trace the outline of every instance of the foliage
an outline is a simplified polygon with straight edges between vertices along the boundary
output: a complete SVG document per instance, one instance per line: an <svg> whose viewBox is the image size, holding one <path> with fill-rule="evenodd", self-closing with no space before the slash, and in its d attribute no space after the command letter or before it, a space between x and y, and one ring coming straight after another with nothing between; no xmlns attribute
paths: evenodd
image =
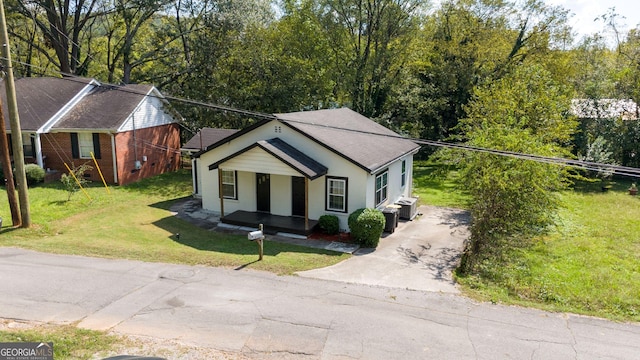
<svg viewBox="0 0 640 360"><path fill-rule="evenodd" d="M608 193L603 193L591 183L577 184L575 191L567 191L560 194L567 207L560 209L558 225L548 234L536 236L525 246L504 247L499 255L483 261L474 275L457 277L467 293L485 300L537 307L555 311L578 313L629 321L640 321L640 301L636 295L640 290L640 281L636 266L640 260L639 252L628 250L640 248L639 238L640 224L637 220L638 199L627 194L628 181L614 178L617 184ZM510 242L517 245L518 240Z"/></svg>
<svg viewBox="0 0 640 360"><path fill-rule="evenodd" d="M355 211L348 216L348 224L350 229L351 237L357 241L361 246L374 248L377 247L378 243L383 231L385 223L385 217L380 210L369 208L363 208Z"/></svg>
<svg viewBox="0 0 640 360"><path fill-rule="evenodd" d="M578 158L583 161L601 164L617 165L615 161L612 157L612 152L609 150L607 142L601 135L587 145L586 153ZM610 178L613 174L613 172L610 168L595 165L596 170L590 170L589 172L590 176L603 180Z"/></svg>
<svg viewBox="0 0 640 360"><path fill-rule="evenodd" d="M471 236L463 261L463 271L473 271L485 256L491 256L496 250L506 245L505 240L511 238L524 239L543 230L552 223L559 201L556 191L565 188L565 170L555 165L479 152L468 152L451 156L461 166L460 175L472 198L470 209L473 220L470 229ZM523 66L504 78L487 86L476 90L476 97L468 108L469 117L461 121L461 128L468 144L475 147L497 149L509 152L557 157L569 156L569 151L563 146L569 142L575 123L564 117L570 104L567 90L553 81L549 73L539 66Z"/></svg>
<svg viewBox="0 0 640 360"><path fill-rule="evenodd" d="M24 167L27 183L30 186L32 186L43 182L45 177L45 170L36 164L26 164Z"/></svg>
<svg viewBox="0 0 640 360"><path fill-rule="evenodd" d="M85 164L75 167L71 168L71 173L67 174L62 174L60 180L67 192L67 201L69 201L73 195L83 187L85 187L90 181L86 179L84 175L88 171L92 169L91 165Z"/></svg>
<svg viewBox="0 0 640 360"><path fill-rule="evenodd" d="M337 216L333 215L323 215L319 217L318 225L325 233L330 235L334 235L339 233L339 220Z"/></svg>

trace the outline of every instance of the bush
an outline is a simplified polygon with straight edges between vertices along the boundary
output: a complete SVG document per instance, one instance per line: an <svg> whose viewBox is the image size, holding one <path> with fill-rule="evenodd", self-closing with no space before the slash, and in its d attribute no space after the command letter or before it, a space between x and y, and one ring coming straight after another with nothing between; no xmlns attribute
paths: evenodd
<svg viewBox="0 0 640 360"><path fill-rule="evenodd" d="M27 183L30 186L43 182L45 177L45 170L36 164L25 164L25 171Z"/></svg>
<svg viewBox="0 0 640 360"><path fill-rule="evenodd" d="M349 215L348 223L351 233L351 237L357 241L362 247L377 247L378 243L383 231L385 223L385 218L381 211L369 208L363 208L355 211Z"/></svg>
<svg viewBox="0 0 640 360"><path fill-rule="evenodd" d="M337 216L333 215L322 215L319 219L319 226L325 233L330 235L334 235L339 233L339 220Z"/></svg>

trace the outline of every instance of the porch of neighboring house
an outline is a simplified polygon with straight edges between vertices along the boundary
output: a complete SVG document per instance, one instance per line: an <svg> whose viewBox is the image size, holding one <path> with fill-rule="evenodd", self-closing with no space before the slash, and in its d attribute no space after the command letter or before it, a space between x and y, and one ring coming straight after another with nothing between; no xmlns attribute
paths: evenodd
<svg viewBox="0 0 640 360"><path fill-rule="evenodd" d="M259 224L263 224L263 231L268 234L275 234L279 232L307 236L312 233L314 227L318 224L317 220L308 219L305 227L305 217L285 216L275 215L263 212L254 212L239 210L220 218L220 221L226 224L249 227L258 229Z"/></svg>

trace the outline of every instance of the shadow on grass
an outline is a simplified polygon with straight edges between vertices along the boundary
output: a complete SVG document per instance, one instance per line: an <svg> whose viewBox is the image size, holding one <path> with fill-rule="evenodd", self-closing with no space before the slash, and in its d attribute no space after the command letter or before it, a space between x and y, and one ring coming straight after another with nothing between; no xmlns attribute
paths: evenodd
<svg viewBox="0 0 640 360"><path fill-rule="evenodd" d="M173 234L169 237L173 241L198 250L216 252L239 255L257 255L258 251L257 246L254 242L248 240L246 234L229 233L223 232L206 230L195 225L185 220L173 216L169 216L154 222L152 224ZM274 241L270 241L268 235L264 243L264 256L276 256L281 253L286 252L331 255L340 256L341 253L327 250L312 248Z"/></svg>
<svg viewBox="0 0 640 360"><path fill-rule="evenodd" d="M576 193L589 194L594 194L598 193L605 194L609 192L627 192L632 183L638 183L638 179L635 179L627 177L618 177L616 176L609 180L602 181L598 180L579 180L574 182L573 189Z"/></svg>

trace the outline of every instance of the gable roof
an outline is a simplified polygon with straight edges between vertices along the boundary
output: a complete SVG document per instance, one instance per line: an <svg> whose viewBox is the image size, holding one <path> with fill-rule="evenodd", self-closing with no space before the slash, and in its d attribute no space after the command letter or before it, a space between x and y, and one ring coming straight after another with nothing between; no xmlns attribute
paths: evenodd
<svg viewBox="0 0 640 360"><path fill-rule="evenodd" d="M122 86L108 85L99 85L92 90L89 94L85 96L51 128L56 130L69 129L82 129L105 130L116 131L120 126L153 89L151 85L126 85Z"/></svg>
<svg viewBox="0 0 640 360"><path fill-rule="evenodd" d="M372 173L377 172L392 162L407 154L417 151L421 147L412 141L403 137L387 128L360 114L347 108L342 108L279 114L275 115L280 121L366 170Z"/></svg>
<svg viewBox="0 0 640 360"><path fill-rule="evenodd" d="M377 172L406 154L417 152L420 146L412 141L403 137L368 118L347 108L297 112L282 114L275 114L273 119L267 118L225 138L209 146L204 150L192 155L197 157L225 143L241 136L272 121L277 120L365 170L371 173Z"/></svg>
<svg viewBox="0 0 640 360"><path fill-rule="evenodd" d="M227 157L208 166L209 170L216 169L221 164L256 147L260 148L300 173L312 180L324 175L328 172L328 168L316 161L279 138L274 138L267 140L261 140Z"/></svg>
<svg viewBox="0 0 640 360"><path fill-rule="evenodd" d="M223 139L239 131L234 129L208 128L202 128L201 130L182 146L182 150L193 151L199 151L204 149L213 144L218 142Z"/></svg>
<svg viewBox="0 0 640 360"><path fill-rule="evenodd" d="M16 95L20 120L21 130L26 131L35 131L39 129L43 126L78 94L93 82L95 83L94 79L80 78L62 78L45 77L41 78L20 78L15 80ZM6 126L9 130L9 120L6 95L6 91L0 91L0 96L2 99ZM4 80L0 80L0 85L4 88Z"/></svg>

